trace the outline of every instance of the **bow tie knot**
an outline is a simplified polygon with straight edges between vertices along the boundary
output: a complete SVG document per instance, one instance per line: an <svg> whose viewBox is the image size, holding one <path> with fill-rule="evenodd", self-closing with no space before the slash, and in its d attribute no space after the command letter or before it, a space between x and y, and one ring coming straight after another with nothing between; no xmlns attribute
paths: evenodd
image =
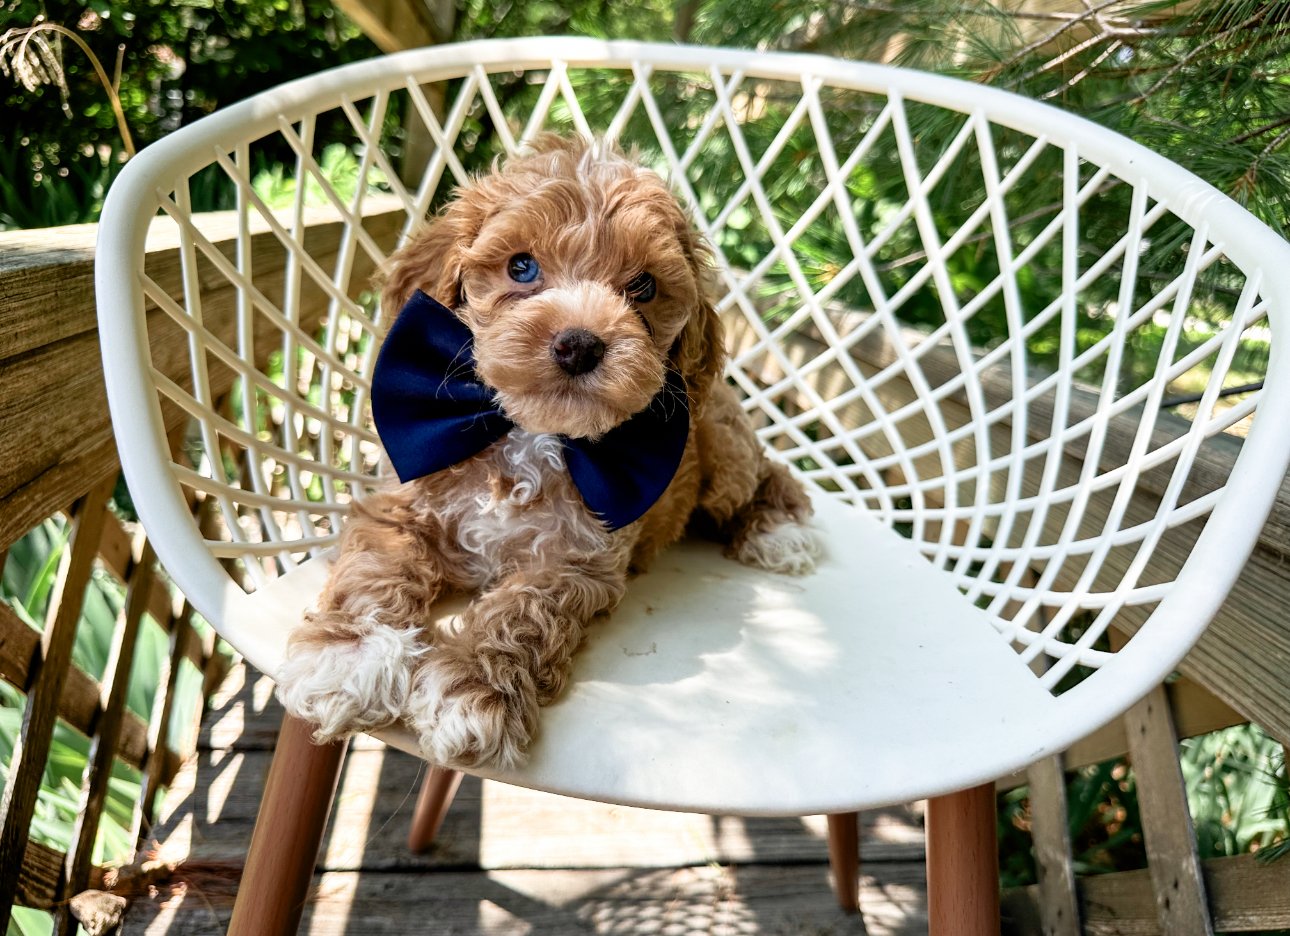
<svg viewBox="0 0 1290 936"><path fill-rule="evenodd" d="M403 307L385 339L372 378L372 408L378 434L400 480L405 483L455 465L481 452L516 428L495 401L493 393L476 375L472 333L451 311L418 289ZM681 376L670 368L664 386L647 407L594 441L561 436L566 467L586 506L613 531L638 520L663 494L678 469L688 437L689 420L685 387ZM605 350L569 339L567 373L582 373L598 366Z"/></svg>

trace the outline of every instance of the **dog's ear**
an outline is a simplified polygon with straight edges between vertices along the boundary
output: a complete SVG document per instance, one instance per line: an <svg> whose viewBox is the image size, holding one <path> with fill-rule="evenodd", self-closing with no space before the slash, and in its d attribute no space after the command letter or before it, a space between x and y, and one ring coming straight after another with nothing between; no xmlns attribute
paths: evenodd
<svg viewBox="0 0 1290 936"><path fill-rule="evenodd" d="M449 308L455 308L463 303L461 253L473 241L479 226L473 212L460 198L411 236L409 240L390 257L385 266L381 291L381 305L386 321L390 323L414 292L419 289Z"/></svg>
<svg viewBox="0 0 1290 936"><path fill-rule="evenodd" d="M680 235L680 241L698 288L698 301L677 341L672 357L686 382L692 411L697 412L710 393L713 381L720 379L727 359L726 336L722 321L710 301L708 280L711 272L710 252L699 234L687 225Z"/></svg>
<svg viewBox="0 0 1290 936"><path fill-rule="evenodd" d="M678 341L678 348L675 359L688 388L692 410L697 411L709 395L714 381L720 378L726 362L725 333L721 320L706 296L701 296L697 308L691 315Z"/></svg>

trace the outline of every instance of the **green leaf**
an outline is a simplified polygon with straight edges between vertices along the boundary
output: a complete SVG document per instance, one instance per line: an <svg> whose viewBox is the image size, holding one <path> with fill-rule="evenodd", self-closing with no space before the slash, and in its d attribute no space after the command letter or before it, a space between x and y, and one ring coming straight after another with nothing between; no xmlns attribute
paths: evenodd
<svg viewBox="0 0 1290 936"><path fill-rule="evenodd" d="M53 936L53 917L45 911L19 906L12 906L11 911L8 936Z"/></svg>
<svg viewBox="0 0 1290 936"><path fill-rule="evenodd" d="M48 597L51 592L57 577L57 572L63 549L66 547L70 533L70 527L56 527L51 520L46 522L45 526L53 541L49 552L30 583L22 603L28 615L28 619L34 621L42 619Z"/></svg>

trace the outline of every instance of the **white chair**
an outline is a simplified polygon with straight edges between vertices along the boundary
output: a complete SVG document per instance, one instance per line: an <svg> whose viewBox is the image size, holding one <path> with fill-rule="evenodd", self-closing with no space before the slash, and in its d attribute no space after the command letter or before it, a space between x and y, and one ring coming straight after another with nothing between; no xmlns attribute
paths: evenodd
<svg viewBox="0 0 1290 936"><path fill-rule="evenodd" d="M348 504L370 487L377 453L366 393L374 348L390 315L361 296L369 273L484 154L510 151L544 127L636 143L670 180L715 248L733 355L729 371L767 445L812 483L829 555L816 575L796 581L738 567L705 542L685 542L663 557L579 653L571 691L546 711L527 767L487 778L608 802L741 815L833 814L843 900L854 905L854 810L930 796L931 914L960 933L998 932L991 781L1063 748L1120 713L1167 676L1205 627L1242 567L1290 459L1290 381L1283 334L1290 308L1290 248L1219 191L1134 143L1057 109L958 80L827 58L576 39L470 42L375 59L284 85L181 129L138 155L114 184L101 222L97 282L105 372L122 461L140 515L165 567L192 602L255 667L275 673L288 632L317 593ZM238 935L294 931L339 766L339 750L310 747L306 727L287 719L233 923ZM235 210L212 220L192 213L193 192L215 176L236 192ZM302 184L273 208L254 173L276 159ZM395 158L406 123L435 143L423 168ZM323 141L350 141L349 181L321 170ZM181 271L173 283L144 260L146 239L177 251ZM451 793L452 774L438 773L420 824L431 823ZM1112 622L1135 635L1116 652L1105 639ZM415 753L409 733L391 728L384 739ZM1217 455L1240 446L1229 477ZM1262 392L1219 393L1261 379ZM431 87L447 90L437 114Z"/></svg>

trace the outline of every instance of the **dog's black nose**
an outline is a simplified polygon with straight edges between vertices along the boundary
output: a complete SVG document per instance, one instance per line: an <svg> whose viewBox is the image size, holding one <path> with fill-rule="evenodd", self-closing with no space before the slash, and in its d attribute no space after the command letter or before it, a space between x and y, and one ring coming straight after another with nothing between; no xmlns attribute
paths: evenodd
<svg viewBox="0 0 1290 936"><path fill-rule="evenodd" d="M585 329L575 328L562 331L556 335L551 344L551 354L556 363L569 374L574 376L592 371L598 366L604 355L606 345L599 337Z"/></svg>

